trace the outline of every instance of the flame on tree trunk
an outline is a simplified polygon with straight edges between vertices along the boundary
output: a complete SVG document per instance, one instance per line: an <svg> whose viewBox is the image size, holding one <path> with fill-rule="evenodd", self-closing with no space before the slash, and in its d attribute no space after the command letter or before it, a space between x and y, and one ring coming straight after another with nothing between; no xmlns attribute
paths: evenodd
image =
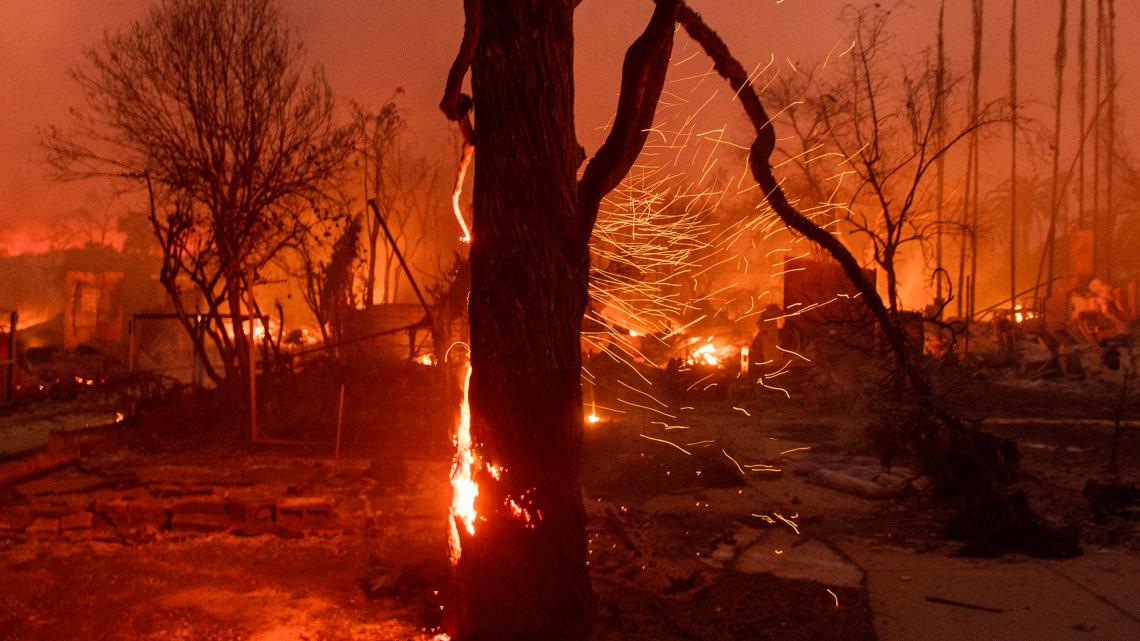
<svg viewBox="0 0 1140 641"><path fill-rule="evenodd" d="M471 447L478 451L471 462L474 517L471 530L460 523L455 580L461 597L453 604L454 634L459 639L513 639L549 631L551 638L583 638L592 598L587 574L583 508L577 479L582 425L578 330L586 299L587 262L576 237L576 144L573 129L571 12L555 3L529 8L532 16L514 15L513 11L488 2L482 9L480 46L476 49L472 74L480 162L474 177L470 312L472 358L469 388ZM519 517L513 506L526 510L531 522Z"/></svg>
<svg viewBox="0 0 1140 641"><path fill-rule="evenodd" d="M452 556L455 567L453 599L445 626L458 641L589 638L593 598L586 565L585 516L578 477L583 423L579 332L588 296L589 240L601 198L618 184L642 149L663 85L671 49L677 0L659 0L648 26L626 53L617 112L609 136L577 180L584 153L576 139L573 109L573 0L465 0L466 30L440 106L480 154L474 180L470 259L472 282L469 306L471 361L468 392L453 473ZM473 99L460 93L467 68L471 67Z"/></svg>

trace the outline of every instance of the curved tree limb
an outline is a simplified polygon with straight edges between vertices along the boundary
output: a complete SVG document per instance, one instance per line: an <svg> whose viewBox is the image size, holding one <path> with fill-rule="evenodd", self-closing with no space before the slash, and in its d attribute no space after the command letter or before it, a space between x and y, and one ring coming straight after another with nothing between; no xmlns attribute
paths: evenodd
<svg viewBox="0 0 1140 641"><path fill-rule="evenodd" d="M624 59L619 100L613 125L607 138L587 165L578 186L581 238L584 242L588 242L602 198L620 183L640 154L647 138L663 88L672 49L676 18L680 0L655 0L656 7L644 31L630 46Z"/></svg>
<svg viewBox="0 0 1140 641"><path fill-rule="evenodd" d="M715 70L728 82L737 95L756 132L749 159L751 172L777 216L789 227L823 248L837 261L850 281L860 293L887 341L902 374L918 396L921 403L947 427L956 430L963 427L960 419L937 402L927 377L911 361L904 334L895 323L874 285L866 279L856 258L836 236L812 222L790 203L772 172L770 158L775 148L776 138L774 129L756 91L749 81L748 74L723 41L686 2L682 1L676 19L713 61Z"/></svg>
<svg viewBox="0 0 1140 641"><path fill-rule="evenodd" d="M465 26L460 48L449 70L444 95L440 103L440 108L450 121L461 121L468 116L472 103L471 97L462 93L462 86L467 73L472 64L479 39L480 27L480 0L464 0ZM464 131L465 139L468 132Z"/></svg>
<svg viewBox="0 0 1140 641"><path fill-rule="evenodd" d="M452 198L453 214L463 232L462 241L470 243L471 233L460 208L459 200L466 174L474 153L475 136L471 116L473 101L470 95L462 93L462 86L467 73L472 64L478 43L481 23L480 10L480 0L464 0L465 26L460 48L449 70L444 93L439 106L448 119L457 122L462 136L462 148Z"/></svg>

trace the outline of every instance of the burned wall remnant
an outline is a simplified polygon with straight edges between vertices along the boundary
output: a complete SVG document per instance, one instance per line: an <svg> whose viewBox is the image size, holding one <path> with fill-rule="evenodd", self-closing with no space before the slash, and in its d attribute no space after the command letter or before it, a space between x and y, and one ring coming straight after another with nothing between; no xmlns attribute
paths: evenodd
<svg viewBox="0 0 1140 641"><path fill-rule="evenodd" d="M784 329L781 333L781 344L793 349L811 346L824 352L859 346L852 343L859 329L864 329L872 322L859 299L859 294L839 264L833 261L804 258L787 261L785 268L783 300L785 318ZM868 282L875 283L877 275L874 269L864 269L863 273ZM868 332L862 332L860 342L864 342Z"/></svg>
<svg viewBox="0 0 1140 641"><path fill-rule="evenodd" d="M123 284L124 274L120 272L87 272L67 271L66 276L66 302L64 308L64 348L73 349L83 343L93 340L117 342L123 339Z"/></svg>

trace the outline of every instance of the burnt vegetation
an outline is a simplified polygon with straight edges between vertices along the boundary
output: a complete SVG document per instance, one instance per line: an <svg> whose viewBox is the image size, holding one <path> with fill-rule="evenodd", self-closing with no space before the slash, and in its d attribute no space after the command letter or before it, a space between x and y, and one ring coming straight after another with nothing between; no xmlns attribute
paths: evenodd
<svg viewBox="0 0 1140 641"><path fill-rule="evenodd" d="M1050 562L1080 557L1090 547L1124 560L1139 547L1136 261L1128 249L1140 207L1140 183L1119 110L1115 2L1059 2L1052 58L1026 63L1017 0L1010 1L1008 95L992 90L985 3L917 9L904 3L854 2L836 14L839 43L806 59L760 59L705 3L645 0L643 26L624 51L610 120L584 123L576 101L575 32L582 0L463 0L463 37L441 84L438 120L450 124L450 139L433 142L419 128L423 110L403 88L377 87L378 103L342 98L299 39L305 29L275 0L162 0L85 49L70 78L81 94L66 120L39 132L53 178L112 186L116 196L63 213L36 251L10 255L0 227L0 543L15 590L0 599L0 638L57 639L35 610L76 638L104 628L121 638L296 636L300 638L482 640L874 638L880 622L927 617L914 603L1000 615L1013 606L957 598L922 577L896 604L873 598L896 559L1030 556ZM132 617L115 621L86 595L100 585ZM90 560L90 574L69 585L70 558ZM1038 66L1055 85L1022 87ZM1112 596L1084 590L1135 622ZM1068 53L1076 29L1076 74Z"/></svg>

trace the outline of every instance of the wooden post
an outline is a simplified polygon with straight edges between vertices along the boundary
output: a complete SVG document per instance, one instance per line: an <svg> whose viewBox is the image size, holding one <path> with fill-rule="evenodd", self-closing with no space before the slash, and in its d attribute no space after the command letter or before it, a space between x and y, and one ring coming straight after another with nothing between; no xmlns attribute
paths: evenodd
<svg viewBox="0 0 1140 641"><path fill-rule="evenodd" d="M253 273L251 269L247 274L247 286L249 299L248 304L249 332L246 337L248 348L249 376L249 399L251 442L256 442L258 438L257 403L256 386L256 348L254 336L256 318L252 287L253 283ZM241 322L240 318L234 320Z"/></svg>
<svg viewBox="0 0 1140 641"><path fill-rule="evenodd" d="M339 396L337 418L337 424L334 455L334 461L339 461L339 457L341 446L341 438L342 434L343 418L345 391L345 384L342 379L339 389Z"/></svg>
<svg viewBox="0 0 1140 641"><path fill-rule="evenodd" d="M196 336L196 344L191 346L192 354L192 385L196 390L202 387L204 365L202 361L205 357L204 349L205 351L204 335L202 323L202 317L200 313L196 313L194 329ZM197 346L201 346L201 353L199 350Z"/></svg>
<svg viewBox="0 0 1140 641"><path fill-rule="evenodd" d="M137 319L133 316L128 325L128 371L133 373L135 369L136 353L135 326Z"/></svg>
<svg viewBox="0 0 1140 641"><path fill-rule="evenodd" d="M18 312L13 310L9 316L8 353L6 390L6 398L9 403L15 402L15 381L17 356L16 352L17 348L16 336L18 320Z"/></svg>

